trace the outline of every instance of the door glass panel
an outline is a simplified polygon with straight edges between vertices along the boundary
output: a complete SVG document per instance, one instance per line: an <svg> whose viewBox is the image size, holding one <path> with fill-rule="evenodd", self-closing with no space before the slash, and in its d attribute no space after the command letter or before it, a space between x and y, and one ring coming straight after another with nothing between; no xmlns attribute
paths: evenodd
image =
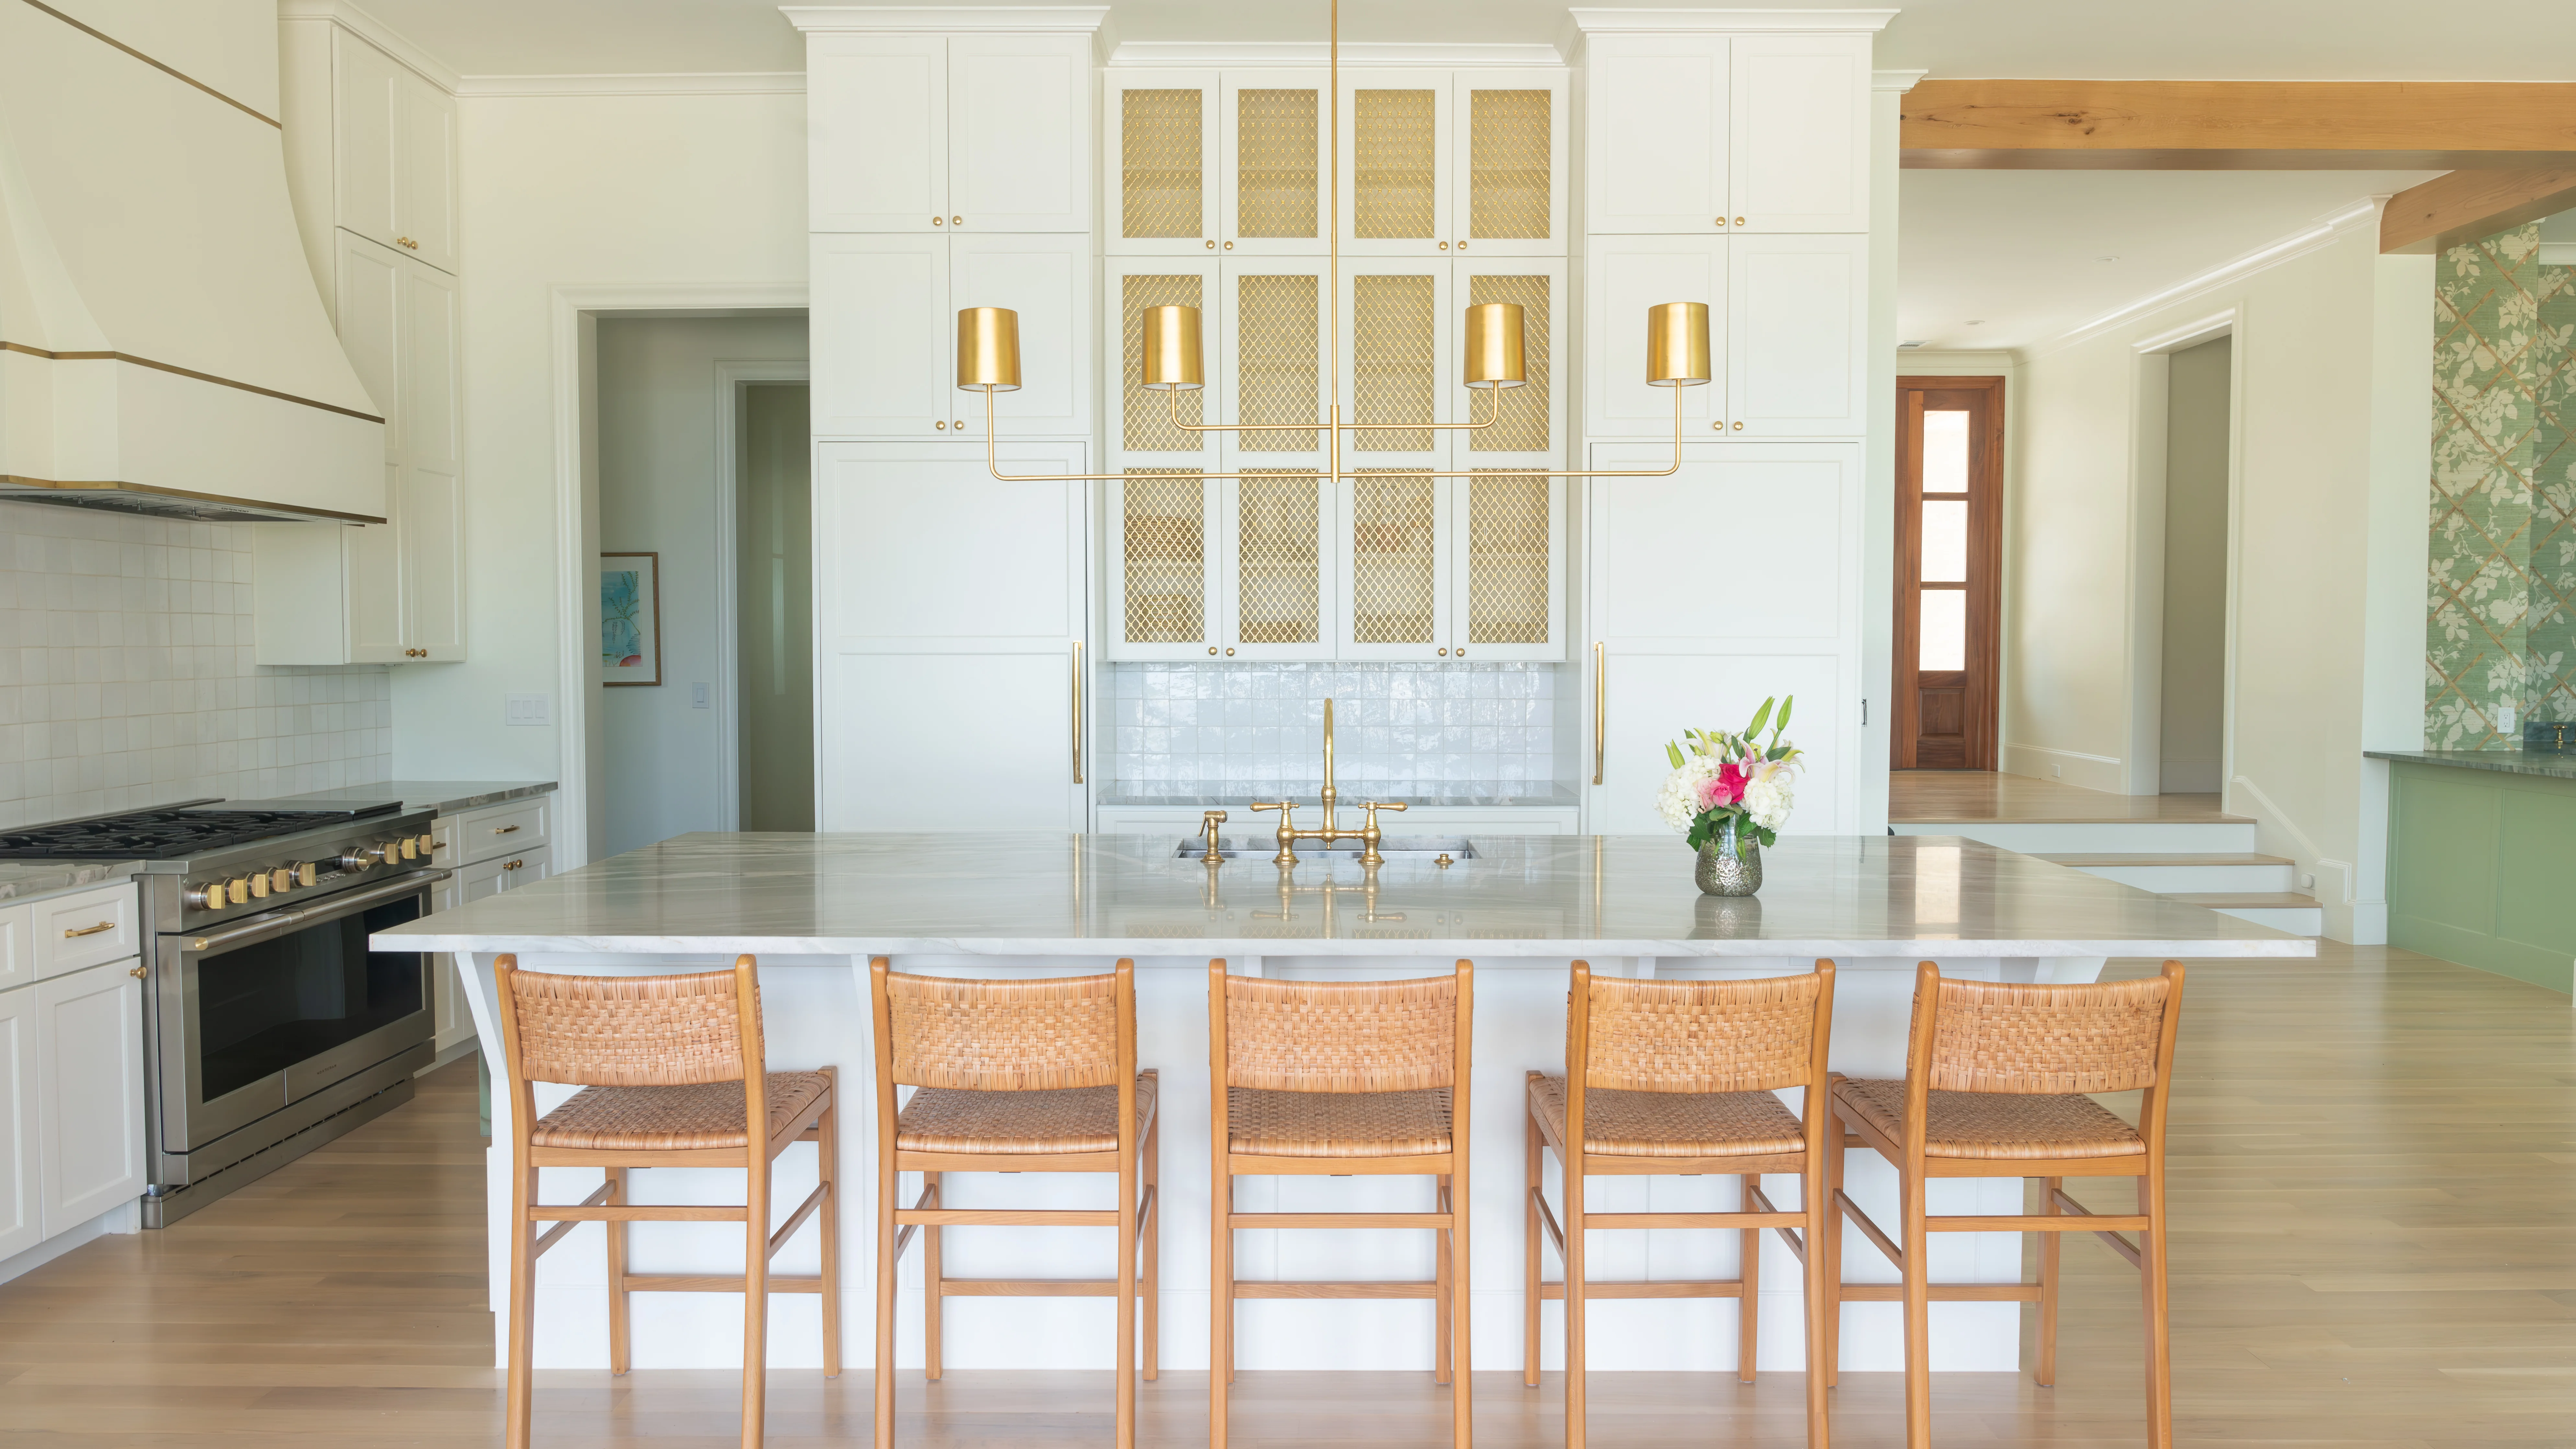
<svg viewBox="0 0 2576 1449"><path fill-rule="evenodd" d="M1921 582L1964 582L1967 578L1967 519L1968 503L1964 500L1926 500L1921 505L1922 515L1920 540Z"/></svg>
<svg viewBox="0 0 2576 1449"><path fill-rule="evenodd" d="M1198 470L1131 469L1123 486L1122 526L1125 570L1124 639L1131 643L1199 643L1204 639L1205 556L1203 482Z"/></svg>
<svg viewBox="0 0 2576 1449"><path fill-rule="evenodd" d="M1196 238L1203 235L1202 200L1201 91L1194 89L1125 90L1122 99L1122 235L1131 238Z"/></svg>
<svg viewBox="0 0 2576 1449"><path fill-rule="evenodd" d="M1923 589L1920 595L1920 616L1918 670L1927 672L1964 670L1965 666L1965 633L1966 593L1957 589Z"/></svg>
<svg viewBox="0 0 2576 1449"><path fill-rule="evenodd" d="M1434 637L1435 543L1434 484L1429 477L1365 469L1353 482L1353 641L1359 643L1430 643Z"/></svg>
<svg viewBox="0 0 2576 1449"><path fill-rule="evenodd" d="M1969 413L1965 411L1927 411L1923 415L1921 492L1925 494L1968 492L1969 436Z"/></svg>
<svg viewBox="0 0 2576 1449"><path fill-rule="evenodd" d="M1314 644L1320 640L1319 478L1313 473L1248 469L1258 475L1242 479L1239 484L1238 635L1244 644Z"/></svg>
<svg viewBox="0 0 2576 1449"><path fill-rule="evenodd" d="M1247 238L1318 238L1317 207L1317 90L1266 89L1238 91L1236 217L1237 235Z"/></svg>
<svg viewBox="0 0 2576 1449"><path fill-rule="evenodd" d="M1435 90L1356 90L1354 94L1355 147L1353 236L1361 238L1431 238L1434 227L1435 147Z"/></svg>
<svg viewBox="0 0 2576 1449"><path fill-rule="evenodd" d="M1544 89L1478 89L1471 91L1470 234L1473 239L1545 239L1550 235L1551 138L1551 93Z"/></svg>
<svg viewBox="0 0 2576 1449"><path fill-rule="evenodd" d="M366 946L369 935L419 918L419 898L407 897L263 942L205 956L198 964L198 1032L201 1100L210 1102L422 1010L425 1002L422 953L373 951Z"/></svg>
<svg viewBox="0 0 2576 1449"><path fill-rule="evenodd" d="M1239 421L1244 425L1312 421L1319 415L1318 350L1319 309L1317 277L1310 273L1241 275L1237 279ZM1245 452L1314 451L1321 447L1315 429L1257 428L1242 432L1239 445Z"/></svg>
<svg viewBox="0 0 2576 1449"><path fill-rule="evenodd" d="M1433 419L1436 404L1435 349L1435 279L1428 275L1360 275L1352 277L1354 329L1353 351L1354 423L1363 424L1397 420L1417 422ZM1353 451L1428 452L1434 444L1430 429L1380 429L1354 432Z"/></svg>

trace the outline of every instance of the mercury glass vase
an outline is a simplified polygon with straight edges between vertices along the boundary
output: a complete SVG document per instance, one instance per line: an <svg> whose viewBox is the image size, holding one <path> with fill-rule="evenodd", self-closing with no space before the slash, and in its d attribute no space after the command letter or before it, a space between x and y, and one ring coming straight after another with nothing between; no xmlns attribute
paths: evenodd
<svg viewBox="0 0 2576 1449"><path fill-rule="evenodd" d="M1702 846L1698 854L1695 878L1698 888L1705 894L1724 897L1747 897L1757 893L1764 881L1759 843L1748 837L1739 838L1736 819L1729 819L1721 828L1718 835Z"/></svg>

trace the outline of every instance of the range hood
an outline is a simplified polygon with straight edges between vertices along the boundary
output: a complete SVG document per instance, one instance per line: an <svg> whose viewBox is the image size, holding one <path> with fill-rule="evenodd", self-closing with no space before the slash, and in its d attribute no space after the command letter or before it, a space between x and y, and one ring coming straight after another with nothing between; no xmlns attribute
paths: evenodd
<svg viewBox="0 0 2576 1449"><path fill-rule="evenodd" d="M0 501L33 501L206 520L382 522L386 512L383 417L341 351L307 266L288 196L276 97L274 6L163 0L81 9L116 34L31 0L0 0Z"/></svg>

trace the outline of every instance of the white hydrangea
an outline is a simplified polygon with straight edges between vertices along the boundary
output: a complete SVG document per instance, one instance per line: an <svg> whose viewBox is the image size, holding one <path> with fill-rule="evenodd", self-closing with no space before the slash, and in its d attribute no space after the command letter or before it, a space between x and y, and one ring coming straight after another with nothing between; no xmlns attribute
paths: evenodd
<svg viewBox="0 0 2576 1449"><path fill-rule="evenodd" d="M1792 778L1788 770L1778 770L1748 785L1743 802L1757 825L1776 831L1786 822L1793 804Z"/></svg>
<svg viewBox="0 0 2576 1449"><path fill-rule="evenodd" d="M1679 833L1687 833L1700 810L1699 802L1708 783L1718 777L1722 762L1696 754L1688 754L1681 767L1671 771L1658 793L1656 804L1659 812L1670 828Z"/></svg>

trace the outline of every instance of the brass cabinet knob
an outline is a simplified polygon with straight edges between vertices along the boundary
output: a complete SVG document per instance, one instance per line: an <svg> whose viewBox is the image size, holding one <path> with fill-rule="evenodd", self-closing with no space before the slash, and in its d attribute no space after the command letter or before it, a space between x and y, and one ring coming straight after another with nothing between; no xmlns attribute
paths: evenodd
<svg viewBox="0 0 2576 1449"><path fill-rule="evenodd" d="M146 968L138 964L128 970L129 976L140 981L146 974Z"/></svg>
<svg viewBox="0 0 2576 1449"><path fill-rule="evenodd" d="M932 223L935 227L944 225L944 219L935 215L932 219Z"/></svg>
<svg viewBox="0 0 2576 1449"><path fill-rule="evenodd" d="M962 225L962 216L951 215L950 220L950 225Z"/></svg>
<svg viewBox="0 0 2576 1449"><path fill-rule="evenodd" d="M1733 430L1742 430L1745 424L1740 420L1736 420L1731 426Z"/></svg>
<svg viewBox="0 0 2576 1449"><path fill-rule="evenodd" d="M947 424L945 420L939 420L934 422L934 428L937 430L946 430Z"/></svg>
<svg viewBox="0 0 2576 1449"><path fill-rule="evenodd" d="M1720 228L1726 227L1728 223L1727 218L1723 216L1720 216L1715 219L1715 225Z"/></svg>
<svg viewBox="0 0 2576 1449"><path fill-rule="evenodd" d="M1217 646L1209 646L1208 653L1212 656L1216 655L1219 652Z"/></svg>
<svg viewBox="0 0 2576 1449"><path fill-rule="evenodd" d="M1463 647L1459 647L1455 652L1455 657L1464 658L1467 652Z"/></svg>
<svg viewBox="0 0 2576 1449"><path fill-rule="evenodd" d="M1450 244L1446 240L1442 240L1438 244L1439 249L1444 250L1448 250Z"/></svg>
<svg viewBox="0 0 2576 1449"><path fill-rule="evenodd" d="M399 245L407 249L417 251L419 247L417 241L406 236L398 236L396 239Z"/></svg>
<svg viewBox="0 0 2576 1449"><path fill-rule="evenodd" d="M1236 652L1235 648L1230 646L1225 648L1224 652L1227 657L1233 657Z"/></svg>
<svg viewBox="0 0 2576 1449"><path fill-rule="evenodd" d="M1445 657L1449 654L1449 650L1445 647L1440 647L1437 652L1441 657Z"/></svg>
<svg viewBox="0 0 2576 1449"><path fill-rule="evenodd" d="M1217 245L1217 241L1212 238L1206 241L1205 245L1207 249L1216 249Z"/></svg>
<svg viewBox="0 0 2576 1449"><path fill-rule="evenodd" d="M1734 225L1739 228L1743 227L1746 223L1745 217L1740 216L1734 217Z"/></svg>
<svg viewBox="0 0 2576 1449"><path fill-rule="evenodd" d="M1457 250L1462 251L1468 249L1468 242L1462 239L1457 244Z"/></svg>
<svg viewBox="0 0 2576 1449"><path fill-rule="evenodd" d="M1224 250L1233 250L1235 244L1231 239L1224 243Z"/></svg>
<svg viewBox="0 0 2576 1449"><path fill-rule="evenodd" d="M954 430L963 432L966 427L966 423L964 419L954 420L953 426Z"/></svg>
<svg viewBox="0 0 2576 1449"><path fill-rule="evenodd" d="M1721 432L1725 430L1725 423L1721 420L1712 420L1712 429Z"/></svg>

